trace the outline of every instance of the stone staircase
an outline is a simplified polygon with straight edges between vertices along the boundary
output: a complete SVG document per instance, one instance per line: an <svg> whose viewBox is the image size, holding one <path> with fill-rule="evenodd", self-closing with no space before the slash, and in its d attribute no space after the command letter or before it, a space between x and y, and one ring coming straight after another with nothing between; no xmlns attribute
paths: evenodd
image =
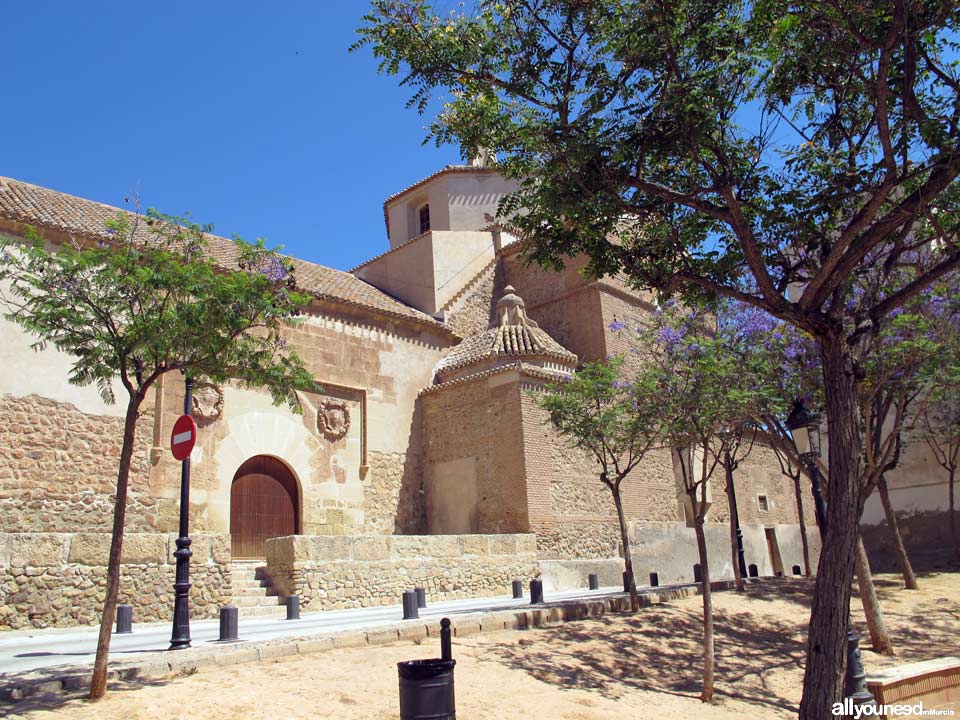
<svg viewBox="0 0 960 720"><path fill-rule="evenodd" d="M261 560L233 561L231 567L233 594L232 604L239 609L239 616L246 617L266 616L273 617L285 617L286 610L283 600L274 589L269 576L266 572L266 568Z"/></svg>
<svg viewBox="0 0 960 720"><path fill-rule="evenodd" d="M489 278L496 270L497 262L498 258L495 257L482 269L471 278L445 303L441 307L435 315L437 318L445 321L447 316L461 309L470 295L479 283Z"/></svg>

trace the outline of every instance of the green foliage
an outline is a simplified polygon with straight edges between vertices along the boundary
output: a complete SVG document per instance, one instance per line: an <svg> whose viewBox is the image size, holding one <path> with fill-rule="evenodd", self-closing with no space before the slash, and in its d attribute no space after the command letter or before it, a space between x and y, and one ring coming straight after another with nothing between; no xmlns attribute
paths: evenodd
<svg viewBox="0 0 960 720"><path fill-rule="evenodd" d="M595 457L601 469L603 482L618 488L622 480L650 448L662 439L658 415L658 390L651 375L640 373L628 380L623 378L623 359L614 358L603 362L587 362L570 378L562 384L551 386L547 392L537 395L538 404L548 412L556 429L573 446L587 451Z"/></svg>
<svg viewBox="0 0 960 720"><path fill-rule="evenodd" d="M625 271L636 285L680 293L689 306L724 295L762 308L818 336L841 336L855 277L879 269L885 277L884 292L865 297L860 309L864 326L876 329L901 302L960 265L958 193L960 166L960 69L957 37L960 9L952 0L894 4L865 0L837 4L685 0L668 6L648 0L503 0L439 15L423 0L374 0L354 48L371 47L383 73L400 74L414 92L411 104L427 113L433 93L445 93L443 108L429 123L430 136L439 143L459 143L467 155L485 147L505 157L500 169L522 185L500 210L529 241L529 258L556 267L569 255L586 252L596 275ZM941 243L939 253L915 255L933 239ZM787 299L787 289L796 284L805 287L799 299Z"/></svg>
<svg viewBox="0 0 960 720"><path fill-rule="evenodd" d="M32 347L39 350L51 345L73 356L69 382L79 385L96 384L105 402L115 402L112 382L118 378L132 399L142 400L148 387L163 373L176 370L213 382L237 381L245 385L268 388L275 401L300 410L295 390L316 388L314 381L295 352L287 350L282 329L309 303L309 296L296 291L288 262L263 246L236 241L237 269L231 270L214 261L204 234L209 229L181 218L172 218L150 210L144 218L121 214L107 224L114 241L47 249L42 238L31 228L26 244L3 239L0 277L11 289L4 298L8 317L38 339Z"/></svg>

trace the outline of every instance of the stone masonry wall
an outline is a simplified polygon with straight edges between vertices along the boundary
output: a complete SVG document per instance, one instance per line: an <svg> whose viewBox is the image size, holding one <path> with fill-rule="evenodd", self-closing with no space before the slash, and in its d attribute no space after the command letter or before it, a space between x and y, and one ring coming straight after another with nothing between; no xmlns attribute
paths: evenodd
<svg viewBox="0 0 960 720"><path fill-rule="evenodd" d="M83 413L71 405L32 395L25 397L3 396L0 400L0 532L15 533L53 532L61 529L96 532L111 530L118 457L123 434L123 418ZM159 510L157 498L147 491L147 478L149 474L149 431L152 425L152 413L148 406L138 425L137 441L132 462L127 527L132 530L148 530L154 527Z"/></svg>
<svg viewBox="0 0 960 720"><path fill-rule="evenodd" d="M402 592L417 586L425 587L428 599L435 601L508 594L513 579L529 580L538 575L535 537L529 534L506 534L502 535L368 536L290 536L266 541L267 569L275 587L282 596L297 594L303 607L315 610L367 607L400 603Z"/></svg>
<svg viewBox="0 0 960 720"><path fill-rule="evenodd" d="M408 454L371 451L369 455L369 470L365 483L365 522L363 528L364 533L385 535L396 534L417 534L425 531L425 520L422 482L417 457Z"/></svg>
<svg viewBox="0 0 960 720"><path fill-rule="evenodd" d="M108 533L3 533L0 539L0 631L28 627L64 627L99 623L105 592L110 538ZM128 533L124 540L119 602L132 605L134 622L145 622L171 619L175 569L174 534L148 533ZM192 537L191 583L191 613L194 618L216 617L219 607L232 599L229 535L198 535Z"/></svg>

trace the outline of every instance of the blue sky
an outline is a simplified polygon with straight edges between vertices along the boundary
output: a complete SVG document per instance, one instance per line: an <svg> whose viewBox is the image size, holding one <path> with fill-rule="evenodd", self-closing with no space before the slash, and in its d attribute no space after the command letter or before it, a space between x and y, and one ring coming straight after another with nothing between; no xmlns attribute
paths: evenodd
<svg viewBox="0 0 960 720"><path fill-rule="evenodd" d="M144 3L0 0L4 28L3 109L0 113L0 174L116 206L138 194L143 204L173 214L190 213L196 221L214 223L214 231L224 236L266 237L270 245L283 245L286 253L345 270L388 248L381 207L385 197L460 157L457 148L422 145L426 120L404 106L410 92L398 87L398 78L378 75L371 51L347 53L368 2L359 0L316 2L293 0L281 3L171 1Z"/></svg>

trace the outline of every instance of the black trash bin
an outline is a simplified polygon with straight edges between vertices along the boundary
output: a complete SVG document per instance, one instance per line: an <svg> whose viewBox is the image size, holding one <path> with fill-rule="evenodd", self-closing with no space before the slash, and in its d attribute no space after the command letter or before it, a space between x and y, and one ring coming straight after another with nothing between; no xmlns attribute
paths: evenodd
<svg viewBox="0 0 960 720"><path fill-rule="evenodd" d="M456 661L434 658L398 662L399 682L400 714L401 720L455 720L454 668Z"/></svg>

